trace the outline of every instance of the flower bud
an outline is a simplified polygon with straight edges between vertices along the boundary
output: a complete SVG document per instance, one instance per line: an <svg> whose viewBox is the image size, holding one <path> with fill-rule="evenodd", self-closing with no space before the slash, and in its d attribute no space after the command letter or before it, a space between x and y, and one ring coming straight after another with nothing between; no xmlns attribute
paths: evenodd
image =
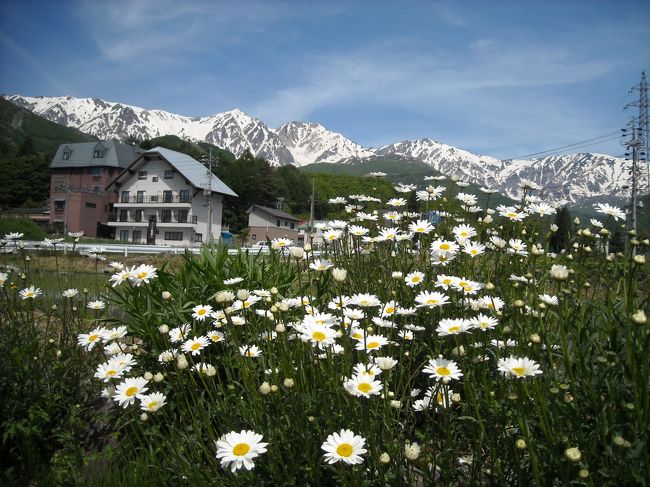
<svg viewBox="0 0 650 487"><path fill-rule="evenodd" d="M167 300L171 299L172 295L171 294L169 291L163 291L161 295L163 300Z"/></svg>
<svg viewBox="0 0 650 487"><path fill-rule="evenodd" d="M179 369L186 369L189 365L187 360L185 356L181 354L181 355L178 356L177 361L177 365Z"/></svg>
<svg viewBox="0 0 650 487"><path fill-rule="evenodd" d="M346 280L347 274L347 270L340 268L334 268L332 271L332 275L335 281L340 282L342 282Z"/></svg>
<svg viewBox="0 0 650 487"><path fill-rule="evenodd" d="M287 388L291 388L293 387L295 383L293 379L289 378L285 378L283 382L283 385Z"/></svg>
<svg viewBox="0 0 650 487"><path fill-rule="evenodd" d="M637 324L642 325L646 323L647 322L647 318L645 314L644 310L640 309L633 314L631 318L634 323Z"/></svg>
<svg viewBox="0 0 650 487"><path fill-rule="evenodd" d="M572 462L576 462L580 461L581 457L581 453L579 449L576 447L571 447L573 448L568 448L564 451L564 455L566 459Z"/></svg>
<svg viewBox="0 0 650 487"><path fill-rule="evenodd" d="M162 382L163 378L164 380L164 376L161 372L157 372L153 377L154 382L158 382L156 383Z"/></svg>
<svg viewBox="0 0 650 487"><path fill-rule="evenodd" d="M270 393L271 391L271 387L269 383L265 381L265 382L262 383L259 388L259 392L264 395L266 395Z"/></svg>
<svg viewBox="0 0 650 487"><path fill-rule="evenodd" d="M384 452L380 455L380 457L379 459L382 464L386 464L390 463L390 457L388 453Z"/></svg>

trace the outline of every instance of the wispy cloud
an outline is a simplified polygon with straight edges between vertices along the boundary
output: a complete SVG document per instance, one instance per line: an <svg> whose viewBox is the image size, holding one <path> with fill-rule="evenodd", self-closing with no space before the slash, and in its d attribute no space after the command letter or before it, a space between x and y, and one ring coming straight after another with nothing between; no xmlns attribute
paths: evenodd
<svg viewBox="0 0 650 487"><path fill-rule="evenodd" d="M306 118L323 107L362 101L387 105L396 104L415 111L429 111L437 106L453 104L460 109L465 109L468 102L474 98L501 91L556 85L580 83L604 75L615 67L611 63L588 59L582 60L563 48L532 46L507 46L491 40L484 40L471 45L464 57L442 51L432 53L406 55L401 52L386 52L383 48L315 59L312 64L303 68L302 79L294 85L278 91L268 100L254 107L255 115L278 122Z"/></svg>
<svg viewBox="0 0 650 487"><path fill-rule="evenodd" d="M116 62L174 60L185 53L208 53L238 42L238 36L243 32L270 29L273 22L292 13L286 4L259 0L252 0L237 2L214 2L206 0L185 0L181 2L174 0L113 0L102 2L87 0L79 4L76 14L88 27L89 33L101 54L108 60Z"/></svg>
<svg viewBox="0 0 650 487"><path fill-rule="evenodd" d="M445 22L453 26L460 27L466 26L468 22L465 16L461 14L458 4L449 0L441 0L433 3L433 9L437 17L441 19Z"/></svg>
<svg viewBox="0 0 650 487"><path fill-rule="evenodd" d="M18 44L4 32L0 30L0 42L1 44L15 53L49 85L52 91L62 94L66 94L70 92L67 86L66 86L43 67L45 63L38 59Z"/></svg>

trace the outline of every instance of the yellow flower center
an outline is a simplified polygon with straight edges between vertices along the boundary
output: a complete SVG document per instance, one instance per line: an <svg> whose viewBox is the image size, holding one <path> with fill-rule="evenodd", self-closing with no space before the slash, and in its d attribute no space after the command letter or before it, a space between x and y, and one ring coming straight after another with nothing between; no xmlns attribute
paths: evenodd
<svg viewBox="0 0 650 487"><path fill-rule="evenodd" d="M438 367L436 370L439 375L448 376L452 373L450 371L448 368L444 367Z"/></svg>
<svg viewBox="0 0 650 487"><path fill-rule="evenodd" d="M233 449L233 454L238 456L242 456L247 454L250 450L250 446L248 444L244 443L240 443L236 445L235 445Z"/></svg>
<svg viewBox="0 0 650 487"><path fill-rule="evenodd" d="M448 250L450 249L450 245L446 243L442 244L440 246L441 251L442 250Z"/></svg>
<svg viewBox="0 0 650 487"><path fill-rule="evenodd" d="M148 409L152 410L156 408L158 404L156 401L152 401L147 405Z"/></svg>
<svg viewBox="0 0 650 487"><path fill-rule="evenodd" d="M337 447L336 451L339 456L345 457L349 457L352 455L353 451L352 445L351 445L347 443L343 443Z"/></svg>
<svg viewBox="0 0 650 487"><path fill-rule="evenodd" d="M356 339L360 339L364 336L363 335L359 333L355 333L351 335L352 337L352 338Z"/></svg>
<svg viewBox="0 0 650 487"><path fill-rule="evenodd" d="M323 332L317 331L312 334L312 338L320 342L326 339L326 335Z"/></svg>
<svg viewBox="0 0 650 487"><path fill-rule="evenodd" d="M198 315L204 315L206 313L206 309L199 309L197 312Z"/></svg>
<svg viewBox="0 0 650 487"><path fill-rule="evenodd" d="M242 303L242 307L245 308L247 308L251 306L251 303L247 301L245 301Z"/></svg>
<svg viewBox="0 0 650 487"><path fill-rule="evenodd" d="M517 217L517 214L512 212L508 212L510 213L507 213L507 215L509 218L513 218Z"/></svg>
<svg viewBox="0 0 650 487"><path fill-rule="evenodd" d="M135 395L138 391L138 387L132 386L133 387L129 387L125 392L126 396L131 397Z"/></svg>
<svg viewBox="0 0 650 487"><path fill-rule="evenodd" d="M460 329L460 327L458 326L453 326L448 329L449 334L450 333L457 333Z"/></svg>
<svg viewBox="0 0 650 487"><path fill-rule="evenodd" d="M429 305L433 305L438 304L439 300L437 299L431 298L427 300L427 304Z"/></svg>
<svg viewBox="0 0 650 487"><path fill-rule="evenodd" d="M471 249L470 252L473 256L474 255L478 254L478 250L476 249Z"/></svg>
<svg viewBox="0 0 650 487"><path fill-rule="evenodd" d="M91 342L93 342L97 340L100 336L100 335L95 334L88 336L88 341Z"/></svg>
<svg viewBox="0 0 650 487"><path fill-rule="evenodd" d="M524 367L513 367L512 369L514 373L521 377L522 376L524 375L525 369Z"/></svg>
<svg viewBox="0 0 650 487"><path fill-rule="evenodd" d="M111 370L107 370L105 373L106 376L113 376L117 374L117 371L112 369Z"/></svg>
<svg viewBox="0 0 650 487"><path fill-rule="evenodd" d="M385 313L388 314L392 314L395 310L396 309L392 307L388 307L387 309L386 307Z"/></svg>
<svg viewBox="0 0 650 487"><path fill-rule="evenodd" d="M358 386L358 390L364 393L368 393L372 388L372 386L368 383L360 383Z"/></svg>
<svg viewBox="0 0 650 487"><path fill-rule="evenodd" d="M366 348L371 349L373 349L379 347L379 343L375 341L367 343Z"/></svg>
<svg viewBox="0 0 650 487"><path fill-rule="evenodd" d="M141 272L137 274L137 278L140 279L142 279L148 276L148 273L146 272Z"/></svg>
<svg viewBox="0 0 650 487"><path fill-rule="evenodd" d="M199 349L201 347L201 343L199 342L195 342L197 343L192 344L191 349L192 350L194 351Z"/></svg>

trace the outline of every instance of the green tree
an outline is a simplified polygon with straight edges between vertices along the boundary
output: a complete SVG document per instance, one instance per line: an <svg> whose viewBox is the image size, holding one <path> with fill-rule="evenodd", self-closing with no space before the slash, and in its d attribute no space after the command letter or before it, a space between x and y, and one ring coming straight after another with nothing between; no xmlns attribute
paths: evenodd
<svg viewBox="0 0 650 487"><path fill-rule="evenodd" d="M555 217L554 224L558 227L556 232L552 235L550 243L551 249L555 252L559 252L564 249L566 249L569 243L569 236L571 225L571 220L570 211L566 205L558 210Z"/></svg>

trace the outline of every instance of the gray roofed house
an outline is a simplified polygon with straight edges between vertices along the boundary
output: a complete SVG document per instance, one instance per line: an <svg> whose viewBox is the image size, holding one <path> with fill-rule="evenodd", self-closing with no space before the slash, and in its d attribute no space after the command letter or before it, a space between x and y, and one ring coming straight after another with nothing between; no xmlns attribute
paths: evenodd
<svg viewBox="0 0 650 487"><path fill-rule="evenodd" d="M288 238L296 242L299 240L299 233L297 227L300 219L293 216L280 210L260 205L254 204L247 211L249 218L249 243L254 243L267 240L271 240L275 238Z"/></svg>
<svg viewBox="0 0 650 487"><path fill-rule="evenodd" d="M115 229L116 240L141 243L183 246L211 242L220 238L223 203L225 196L237 197L236 193L215 175L210 175L208 170L202 163L183 153L157 146L143 153L108 184L107 189L115 197L114 212L108 224Z"/></svg>

